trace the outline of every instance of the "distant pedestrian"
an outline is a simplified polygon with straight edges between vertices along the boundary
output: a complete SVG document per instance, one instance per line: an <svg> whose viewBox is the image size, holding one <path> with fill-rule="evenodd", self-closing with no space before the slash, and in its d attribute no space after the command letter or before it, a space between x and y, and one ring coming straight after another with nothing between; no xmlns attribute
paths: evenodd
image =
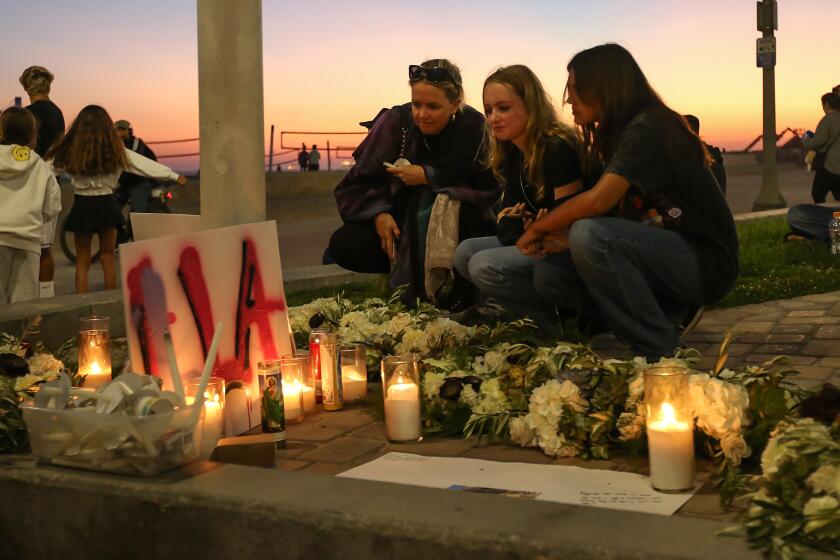
<svg viewBox="0 0 840 560"><path fill-rule="evenodd" d="M124 218L113 195L120 174L126 170L150 178L175 181L182 185L188 181L185 177L174 172L169 168L125 148L117 134L114 124L106 110L96 105L89 105L81 110L64 137L51 148L47 155L55 170L69 174L74 190L74 201L65 223L65 229L74 233L76 260L75 288L77 293L88 292L88 273L91 261L91 243L94 232L98 236L101 262L106 289L116 289L115 251L117 228L124 224Z"/></svg>
<svg viewBox="0 0 840 560"><path fill-rule="evenodd" d="M131 212L144 213L148 212L149 202L153 182L147 177L128 172L124 172L120 175L118 188L123 189L131 204ZM115 129L125 148L157 162L156 154L140 138L136 137L129 121L125 120L117 120L115 124Z"/></svg>
<svg viewBox="0 0 840 560"><path fill-rule="evenodd" d="M36 143L37 127L35 117L27 110L17 107L10 107L0 115L0 216L0 305L39 298L39 286L38 282L41 235L45 223L55 218L61 210L61 195L57 181L50 168L32 148Z"/></svg>
<svg viewBox="0 0 840 560"><path fill-rule="evenodd" d="M721 150L718 148L706 142L701 138L702 142L712 159L710 168L725 196L726 192L726 185L727 181L725 168ZM689 114L683 116L692 132L700 137L700 122L698 117Z"/></svg>
<svg viewBox="0 0 840 560"><path fill-rule="evenodd" d="M811 166L815 173L812 185L812 196L814 203L818 204L826 201L827 195L830 191L835 200L840 200L840 97L831 93L825 93L821 99L822 105L825 115L819 122L815 133L811 134L807 133L802 139L803 144L806 149L816 152Z"/></svg>
<svg viewBox="0 0 840 560"><path fill-rule="evenodd" d="M319 164L321 156L319 151L317 149L317 145L313 144L310 153L309 151L309 156L308 171L319 171Z"/></svg>
<svg viewBox="0 0 840 560"><path fill-rule="evenodd" d="M305 143L304 143L301 150L298 154L298 163L300 172L308 171L309 161L309 155L307 151Z"/></svg>
<svg viewBox="0 0 840 560"><path fill-rule="evenodd" d="M46 68L39 66L31 66L22 73L19 80L30 99L30 105L26 107L35 117L37 124L37 138L35 148L36 153L42 158L50 148L64 132L65 122L62 112L56 104L50 100L49 95L54 77ZM58 216L44 224L40 241L39 288L40 298L54 297L54 262L51 250L51 246L54 238Z"/></svg>

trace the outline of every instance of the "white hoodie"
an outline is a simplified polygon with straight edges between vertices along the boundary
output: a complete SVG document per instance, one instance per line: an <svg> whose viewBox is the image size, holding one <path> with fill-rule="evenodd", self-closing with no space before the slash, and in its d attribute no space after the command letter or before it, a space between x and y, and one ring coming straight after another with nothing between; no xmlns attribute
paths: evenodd
<svg viewBox="0 0 840 560"><path fill-rule="evenodd" d="M42 225L57 216L61 209L61 196L59 186L50 166L42 160L33 150L25 146L0 144L0 245L33 252L39 254Z"/></svg>

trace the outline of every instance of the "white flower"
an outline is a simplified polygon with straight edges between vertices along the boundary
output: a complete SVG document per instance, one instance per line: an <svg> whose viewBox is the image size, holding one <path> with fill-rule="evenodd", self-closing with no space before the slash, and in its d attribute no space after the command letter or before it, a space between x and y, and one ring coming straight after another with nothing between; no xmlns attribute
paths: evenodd
<svg viewBox="0 0 840 560"><path fill-rule="evenodd" d="M776 473L780 465L789 457L785 452L786 448L780 445L776 438L772 436L762 453L761 460L762 470L765 477Z"/></svg>
<svg viewBox="0 0 840 560"><path fill-rule="evenodd" d="M479 400L472 408L474 414L495 414L502 413L508 410L508 401L505 393L501 389L498 378L494 378L485 381L480 385Z"/></svg>
<svg viewBox="0 0 840 560"><path fill-rule="evenodd" d="M747 411L749 404L749 394L743 386L713 378L706 374L695 374L690 376L689 387L691 401L698 428L710 436L719 440L729 434L740 434L743 428L748 422Z"/></svg>
<svg viewBox="0 0 840 560"><path fill-rule="evenodd" d="M720 441L721 447L725 457L730 460L733 466L737 466L741 464L742 459L751 456L751 450L742 436L738 434L730 434L723 435L723 437Z"/></svg>
<svg viewBox="0 0 840 560"><path fill-rule="evenodd" d="M543 386L548 386L550 394L552 408L556 410L564 405L569 406L579 412L584 410L586 406L586 401L581 397L579 388L576 384L569 380L565 380L561 383L555 380L551 380Z"/></svg>
<svg viewBox="0 0 840 560"><path fill-rule="evenodd" d="M522 418L512 418L509 424L509 428L511 440L523 447L532 447L537 445L534 431L529 427L527 422Z"/></svg>
<svg viewBox="0 0 840 560"><path fill-rule="evenodd" d="M641 373L637 373L629 383L628 386L628 399L637 400L643 398L644 394L644 378Z"/></svg>
<svg viewBox="0 0 840 560"><path fill-rule="evenodd" d="M810 499L805 505L803 509L803 514L807 516L819 516L831 514L840 506L840 502L832 496L825 495Z"/></svg>
<svg viewBox="0 0 840 560"><path fill-rule="evenodd" d="M459 399L461 402L471 407L478 403L479 395L473 388L471 384L465 384L462 388Z"/></svg>
<svg viewBox="0 0 840 560"><path fill-rule="evenodd" d="M421 330L412 328L407 328L404 332L400 342L394 347L397 354L401 355L413 353L424 355L429 352L429 340L425 332Z"/></svg>
<svg viewBox="0 0 840 560"><path fill-rule="evenodd" d="M35 375L44 376L50 380L56 377L64 367L64 364L53 356L45 353L37 353L27 360L30 372Z"/></svg>
<svg viewBox="0 0 840 560"><path fill-rule="evenodd" d="M617 423L621 441L629 441L634 440L640 437L645 424L645 420L644 416L631 412L622 412L619 417Z"/></svg>
<svg viewBox="0 0 840 560"><path fill-rule="evenodd" d="M405 312L400 312L389 320L386 327L385 333L391 336L395 337L400 334L414 322L411 315Z"/></svg>
<svg viewBox="0 0 840 560"><path fill-rule="evenodd" d="M423 377L423 389L424 397L428 400L434 399L439 397L440 388L446 378L446 374L441 372L426 372Z"/></svg>
<svg viewBox="0 0 840 560"><path fill-rule="evenodd" d="M812 473L807 480L808 485L812 488L815 493L819 493L824 492L833 494L840 497L840 465L824 465Z"/></svg>

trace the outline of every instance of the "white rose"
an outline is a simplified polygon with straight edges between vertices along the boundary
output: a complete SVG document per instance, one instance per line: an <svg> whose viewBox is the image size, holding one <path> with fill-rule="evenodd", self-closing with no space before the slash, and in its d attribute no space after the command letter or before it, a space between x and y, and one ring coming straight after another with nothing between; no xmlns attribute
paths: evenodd
<svg viewBox="0 0 840 560"><path fill-rule="evenodd" d="M733 466L737 466L741 464L742 459L750 456L751 451L743 437L739 434L726 434L720 441L721 447L725 457L729 459Z"/></svg>
<svg viewBox="0 0 840 560"><path fill-rule="evenodd" d="M826 495L824 496L814 497L806 503L803 509L803 514L807 516L822 516L831 514L840 506L840 502L835 498L831 496Z"/></svg>
<svg viewBox="0 0 840 560"><path fill-rule="evenodd" d="M476 404L477 404L479 397L478 395L471 385L465 384L462 389L460 395L459 400L463 403L471 407Z"/></svg>
<svg viewBox="0 0 840 560"><path fill-rule="evenodd" d="M812 488L815 493L825 492L840 497L840 465L824 465L812 473L807 480L808 485Z"/></svg>
<svg viewBox="0 0 840 560"><path fill-rule="evenodd" d="M522 418L513 418L509 424L509 429L511 440L523 447L532 447L537 445L534 431L530 429L526 421Z"/></svg>
<svg viewBox="0 0 840 560"><path fill-rule="evenodd" d="M412 324L413 321L411 316L407 312L402 312L391 318L386 327L386 334L396 337Z"/></svg>
<svg viewBox="0 0 840 560"><path fill-rule="evenodd" d="M43 376L47 376L49 380L57 376L64 367L63 363L50 354L42 353L37 353L27 360L30 372L30 373Z"/></svg>
<svg viewBox="0 0 840 560"><path fill-rule="evenodd" d="M439 397L439 391L446 377L445 373L430 372L426 372L423 377L423 391L426 399L434 399Z"/></svg>

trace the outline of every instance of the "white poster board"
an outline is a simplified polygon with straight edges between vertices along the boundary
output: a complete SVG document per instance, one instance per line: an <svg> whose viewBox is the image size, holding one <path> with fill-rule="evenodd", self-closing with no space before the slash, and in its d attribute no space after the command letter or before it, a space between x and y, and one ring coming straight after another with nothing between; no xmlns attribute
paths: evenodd
<svg viewBox="0 0 840 560"><path fill-rule="evenodd" d="M185 234L201 230L201 219L200 215L182 214L150 213L133 213L129 214L134 241L142 241L162 237Z"/></svg>
<svg viewBox="0 0 840 560"><path fill-rule="evenodd" d="M474 459L431 457L402 453L390 453L336 476L453 490L487 493L554 502L665 515L671 515L689 500L695 491L681 494L667 494L654 491L651 487L649 477L637 474L568 466L499 462Z"/></svg>
<svg viewBox="0 0 840 560"><path fill-rule="evenodd" d="M149 373L161 377L165 390L173 388L163 340L164 331L168 328L171 334L179 368L183 378L196 377L200 374L217 323L223 323L221 340L213 374L226 380L226 435L237 435L261 423L256 364L261 360L276 359L293 352L284 291L276 226L275 221L270 221L146 240L122 245L120 251L121 273L128 344L132 369L140 373Z"/></svg>

